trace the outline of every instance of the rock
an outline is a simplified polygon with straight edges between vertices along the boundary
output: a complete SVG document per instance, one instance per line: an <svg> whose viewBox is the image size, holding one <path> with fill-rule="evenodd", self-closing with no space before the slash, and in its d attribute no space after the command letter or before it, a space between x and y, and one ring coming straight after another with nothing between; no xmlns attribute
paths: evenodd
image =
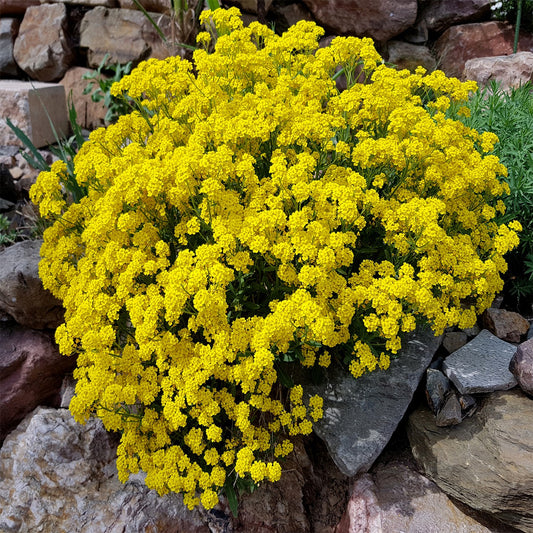
<svg viewBox="0 0 533 533"><path fill-rule="evenodd" d="M77 424L66 409L36 408L5 441L0 453L0 532L38 531L51 533L69 531L109 533L123 531L138 533L149 531L171 533L209 533L208 527L204 525L197 511L191 512L184 507L181 497L174 494L161 497L146 488L139 474L123 485L118 479L115 463L116 455L116 440L106 432L99 421L91 420L84 426Z"/></svg>
<svg viewBox="0 0 533 533"><path fill-rule="evenodd" d="M6 436L26 415L40 405L47 404L57 405L59 398L58 394L64 374L72 370L76 363L75 358L69 358L60 355L51 335L47 333L25 329L16 325L1 324L0 329L0 389L2 393L0 397L0 443Z"/></svg>
<svg viewBox="0 0 533 533"><path fill-rule="evenodd" d="M418 66L422 66L431 72L436 69L436 61L427 47L400 41L391 41L387 43L388 49L388 62L392 63L399 69L407 69L413 72Z"/></svg>
<svg viewBox="0 0 533 533"><path fill-rule="evenodd" d="M87 49L89 66L96 68L102 61L105 54L109 54L109 64L118 63L124 64L130 61L137 63L150 57L163 58L170 56L170 50L166 47L161 38L145 15L140 11L121 9L110 9L99 6L87 12L82 20L80 28L80 46ZM158 24L163 33L170 37L170 18L164 15L153 14L153 18Z"/></svg>
<svg viewBox="0 0 533 533"><path fill-rule="evenodd" d="M320 25L324 26L329 33L337 35L369 36L378 41L387 41L400 34L415 23L417 11L417 0L406 0L399 2L392 0L353 0L349 2L337 0L304 0L304 2L311 11L314 17Z"/></svg>
<svg viewBox="0 0 533 533"><path fill-rule="evenodd" d="M400 532L411 533L439 533L443 532L458 533L500 533L504 530L497 527L489 529L461 511L434 483L417 472L412 462L401 456L386 463L378 463L371 474L363 474L354 481L347 510L334 533L390 533Z"/></svg>
<svg viewBox="0 0 533 533"><path fill-rule="evenodd" d="M447 397L443 407L439 411L436 417L436 421L435 422L437 426L442 427L457 425L462 421L462 410L458 399L455 393L451 392Z"/></svg>
<svg viewBox="0 0 533 533"><path fill-rule="evenodd" d="M519 345L514 356L512 358L509 365L509 369L516 379L521 389L530 396L533 397L533 339L530 339Z"/></svg>
<svg viewBox="0 0 533 533"><path fill-rule="evenodd" d="M23 70L33 79L45 82L51 82L60 79L68 69L74 60L74 55L71 44L67 37L67 12L64 4L45 4L45 5L29 7L26 11L17 36L14 47L14 56L19 67Z"/></svg>
<svg viewBox="0 0 533 533"><path fill-rule="evenodd" d="M493 80L498 81L504 90L523 85L528 82L533 82L533 53L529 52L519 52L508 56L500 56L484 58L476 58L466 61L462 79L476 80L480 85L487 85Z"/></svg>
<svg viewBox="0 0 533 533"><path fill-rule="evenodd" d="M491 4L494 3L490 0L437 0L435 1L427 2L424 8L422 8L419 17L426 22L428 28L432 31L440 33L455 24L478 21L490 18Z"/></svg>
<svg viewBox="0 0 533 533"><path fill-rule="evenodd" d="M450 391L450 382L448 379L440 370L429 368L426 372L426 398L429 406L436 415L443 406Z"/></svg>
<svg viewBox="0 0 533 533"><path fill-rule="evenodd" d="M82 94L90 81L83 78L83 75L94 71L83 67L73 67L67 71L63 78L59 83L64 86L66 95L72 95L72 101L75 107L77 115L77 121L80 126L91 131L105 125L104 120L107 110L102 101L100 102L94 102L91 98L90 94Z"/></svg>
<svg viewBox="0 0 533 533"><path fill-rule="evenodd" d="M468 336L466 332L462 331L454 332L456 331L445 332L443 339L443 346L449 354L454 352L463 346L468 342Z"/></svg>
<svg viewBox="0 0 533 533"><path fill-rule="evenodd" d="M298 3L291 3L286 5L274 5L270 11L269 15L275 18L276 26L276 30L285 31L291 26L297 23L298 21L303 20L313 21L313 17L310 11L304 6Z"/></svg>
<svg viewBox="0 0 533 533"><path fill-rule="evenodd" d="M38 0L0 0L0 15L18 15L22 14L31 6L35 6L39 5L40 1Z"/></svg>
<svg viewBox="0 0 533 533"><path fill-rule="evenodd" d="M481 329L476 323L473 327L464 329L464 333L466 333L467 337L470 339L476 336L480 333Z"/></svg>
<svg viewBox="0 0 533 533"><path fill-rule="evenodd" d="M12 202L16 202L19 195L14 183L12 174L5 165L0 165L0 193L1 197Z"/></svg>
<svg viewBox="0 0 533 533"><path fill-rule="evenodd" d="M385 447L403 416L410 402L423 374L440 344L440 337L435 337L431 331L424 330L409 335L404 341L403 347L386 371L375 371L355 379L345 371L331 370L323 384L319 385L308 384L304 389L308 395L319 394L324 400L324 417L314 425L314 432L325 441L330 454L340 471L349 477L368 470Z"/></svg>
<svg viewBox="0 0 533 533"><path fill-rule="evenodd" d="M100 6L109 7L113 8L118 6L118 0L57 0L40 0L42 4L47 3L67 3L72 5L93 7Z"/></svg>
<svg viewBox="0 0 533 533"><path fill-rule="evenodd" d="M500 309L489 308L483 314L482 319L484 326L501 339L510 342L519 343L522 336L526 335L530 326L529 322L518 313Z"/></svg>
<svg viewBox="0 0 533 533"><path fill-rule="evenodd" d="M16 76L18 73L18 69L13 54L14 43L20 24L17 18L2 18L0 21L0 75L5 76Z"/></svg>
<svg viewBox="0 0 533 533"><path fill-rule="evenodd" d="M4 199L0 197L0 213L4 213L9 211L13 208L15 204L14 203Z"/></svg>
<svg viewBox="0 0 533 533"><path fill-rule="evenodd" d="M63 309L60 302L48 291L44 290L38 272L38 266L40 259L39 253L42 241L24 241L15 244L0 252L0 310L13 317L13 319L23 326L35 329L55 328L63 321Z"/></svg>
<svg viewBox="0 0 533 533"><path fill-rule="evenodd" d="M418 20L415 25L411 27L407 30L401 35L401 39L406 42L419 45L427 43L429 38L427 25L424 20Z"/></svg>
<svg viewBox="0 0 533 533"><path fill-rule="evenodd" d="M448 76L460 77L463 73L466 61L473 58L482 57L508 55L512 54L514 39L514 28L509 24L502 22L492 22L475 23L453 26L444 32L436 42L435 47L440 67ZM533 51L533 35L526 33L521 33L519 43L519 51Z"/></svg>
<svg viewBox="0 0 533 533"><path fill-rule="evenodd" d="M75 394L75 388L76 382L72 374L68 374L64 376L62 381L61 386L59 393L60 397L60 402L59 407L67 409L69 408L70 402Z"/></svg>
<svg viewBox="0 0 533 533"><path fill-rule="evenodd" d="M427 476L431 479L448 495L478 510L489 513L496 518L525 532L533 532L533 426L525 421L533 420L533 402L518 389L513 391L497 392L487 397L484 404L475 415L452 428L437 428L434 423L433 416L428 409L419 408L410 415L408 425L408 435L414 457Z"/></svg>
<svg viewBox="0 0 533 533"><path fill-rule="evenodd" d="M168 0L140 0L141 5L149 12L159 13L163 13L168 14L170 9L170 4ZM138 8L133 0L119 0L119 7L123 9L130 9L137 10Z"/></svg>
<svg viewBox="0 0 533 533"><path fill-rule="evenodd" d="M446 358L443 364L443 369L448 378L452 381L461 394L484 393L510 389L516 385L516 380L508 369L509 363L516 351L516 347L496 337L487 330L482 330L478 336L467 344Z"/></svg>
<svg viewBox="0 0 533 533"><path fill-rule="evenodd" d="M461 407L462 415L463 419L468 416L472 416L477 408L477 403L476 399L472 396L468 395L460 395L458 399Z"/></svg>

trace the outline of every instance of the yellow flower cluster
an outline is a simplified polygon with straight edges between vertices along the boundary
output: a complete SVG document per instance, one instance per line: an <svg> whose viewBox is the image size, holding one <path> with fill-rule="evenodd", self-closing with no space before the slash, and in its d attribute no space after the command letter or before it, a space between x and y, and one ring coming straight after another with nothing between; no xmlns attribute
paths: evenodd
<svg viewBox="0 0 533 533"><path fill-rule="evenodd" d="M206 48L194 52L194 65L178 57L144 62L111 89L115 97L125 93L138 102L138 109L106 129L95 130L75 158L76 181L89 192L79 202L68 205L63 199L64 164L56 163L50 173L42 173L31 192L43 215L58 219L45 233L40 270L44 285L63 301L67 315L56 336L62 353L78 355L76 394L69 407L78 422L96 414L108 429L123 433L117 456L120 480L141 469L147 473L146 484L160 493L183 492L186 505L215 506L220 489L237 477L275 481L281 476L280 458L293 451L289 436L311 433L312 423L322 416L322 398L306 400L300 385L284 394L278 379L297 363L307 367L327 367L333 359L347 365L355 377L377 368L386 369L401 345L401 333L412 331L422 319L438 333L450 325L469 326L502 287L503 255L518 244L518 224L499 225L494 221L508 187L498 178L506 170L490 152L495 139L444 117L450 102L464 100L475 85L447 78L441 73L396 71L383 64L370 39L336 37L328 48L317 48L322 29L303 20L280 36L257 22L244 27L236 8L203 13L207 31L198 37ZM347 75L349 88L339 94L333 77L342 68Z"/></svg>

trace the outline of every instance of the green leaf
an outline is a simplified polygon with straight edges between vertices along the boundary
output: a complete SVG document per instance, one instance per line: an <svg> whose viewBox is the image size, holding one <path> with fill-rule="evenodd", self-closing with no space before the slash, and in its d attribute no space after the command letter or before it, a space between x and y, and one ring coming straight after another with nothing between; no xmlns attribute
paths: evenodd
<svg viewBox="0 0 533 533"><path fill-rule="evenodd" d="M231 511L234 517L237 518L238 514L238 500L237 495L230 479L227 479L224 485L224 491L228 499L228 503Z"/></svg>
<svg viewBox="0 0 533 533"><path fill-rule="evenodd" d="M151 16L138 0L133 0L137 7L141 10L144 15L149 21L153 26L165 44L167 40L165 36L157 24L153 19Z"/></svg>
<svg viewBox="0 0 533 533"><path fill-rule="evenodd" d="M27 153L22 155L30 165L39 170L44 171L49 171L50 167L43 157L38 151L33 143L25 134L21 129L14 125L10 119L6 117L6 124L10 127L17 137L31 153L35 159L30 158Z"/></svg>
<svg viewBox="0 0 533 533"><path fill-rule="evenodd" d="M207 0L207 4L209 9L212 11L213 11L220 8L221 7L219 2L217 1L219 0Z"/></svg>

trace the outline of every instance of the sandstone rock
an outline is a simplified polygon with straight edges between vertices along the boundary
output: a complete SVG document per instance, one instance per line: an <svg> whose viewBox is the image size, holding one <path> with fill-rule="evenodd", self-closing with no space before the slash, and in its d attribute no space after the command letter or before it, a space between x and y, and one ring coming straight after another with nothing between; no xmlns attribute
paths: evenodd
<svg viewBox="0 0 533 533"><path fill-rule="evenodd" d="M65 357L60 355L54 343L50 334L26 329L16 325L2 324L0 328L0 389L2 393L0 397L0 443L6 436L26 415L40 405L46 404L58 405L58 396L64 373L71 371L76 362L74 358Z"/></svg>
<svg viewBox="0 0 533 533"><path fill-rule="evenodd" d="M478 336L467 344L446 358L443 364L444 372L462 394L484 393L510 389L516 385L516 380L508 369L510 361L516 351L516 347L496 337L487 330L482 330Z"/></svg>
<svg viewBox="0 0 533 533"><path fill-rule="evenodd" d="M466 61L462 79L476 80L480 85L487 85L493 80L498 81L503 89L505 90L522 85L528 82L533 82L533 53L529 52L520 52L507 56L500 56L484 58L476 58Z"/></svg>
<svg viewBox="0 0 533 533"><path fill-rule="evenodd" d="M119 63L124 64L130 61L137 62L151 57L164 58L170 56L170 50L165 45L153 26L141 11L122 9L110 9L102 7L96 7L85 14L80 27L80 47L87 48L89 66L96 67L100 64L107 52L109 56L109 63ZM163 33L170 36L170 18L164 15L153 14L153 18L158 24Z"/></svg>
<svg viewBox="0 0 533 533"><path fill-rule="evenodd" d="M168 14L171 9L171 0L140 0L141 5L149 12L160 13ZM119 0L119 7L123 9L130 9L137 10L138 8L133 0Z"/></svg>
<svg viewBox="0 0 533 533"><path fill-rule="evenodd" d="M399 69L407 69L413 72L418 66L422 66L431 72L436 69L436 61L427 47L400 41L391 41L387 43L388 49L388 61L394 65Z"/></svg>
<svg viewBox="0 0 533 533"><path fill-rule="evenodd" d="M42 241L25 241L14 244L0 253L0 310L11 316L21 325L35 329L55 328L61 323L63 316L63 310L60 302L48 291L44 290L38 274L39 253Z"/></svg>
<svg viewBox="0 0 533 533"><path fill-rule="evenodd" d="M415 23L417 11L417 0L406 0L402 2L397 2L393 0L353 0L349 2L338 0L304 0L304 2L311 11L318 23L326 28L331 34L365 36L371 37L378 41L387 41L400 34Z"/></svg>
<svg viewBox="0 0 533 533"><path fill-rule="evenodd" d="M35 6L40 4L39 0L0 0L0 15L6 15L23 14L31 6Z"/></svg>
<svg viewBox="0 0 533 533"><path fill-rule="evenodd" d="M445 493L474 508L491 514L496 518L525 532L533 532L533 426L527 422L533 419L533 402L518 390L494 393L486 398L485 403L473 417L452 428L436 428L430 410L418 409L409 417L408 434L414 457L425 472Z"/></svg>
<svg viewBox="0 0 533 533"><path fill-rule="evenodd" d="M102 102L94 102L91 98L90 94L82 94L90 81L83 78L83 75L94 71L83 67L73 67L67 71L63 78L59 83L64 86L66 95L72 95L72 101L76 110L77 116L77 121L80 126L91 131L99 127L104 126L105 122L104 120L107 110Z"/></svg>
<svg viewBox="0 0 533 533"><path fill-rule="evenodd" d="M317 394L324 398L324 417L314 425L314 432L326 442L330 454L338 468L348 477L368 470L385 447L403 416L410 402L423 374L440 344L441 339L427 329L408 336L396 359L392 360L389 370L383 371L378 370L355 379L344 371L330 371L323 385L307 385L304 389L308 395Z"/></svg>
<svg viewBox="0 0 533 533"><path fill-rule="evenodd" d="M449 354L454 352L463 346L468 342L468 336L466 332L460 331L457 332L451 331L445 333L443 339L443 346Z"/></svg>
<svg viewBox="0 0 533 533"><path fill-rule="evenodd" d="M484 313L482 317L484 326L501 339L510 342L519 343L521 337L527 334L530 326L529 322L518 313L500 309L489 308Z"/></svg>
<svg viewBox="0 0 533 533"><path fill-rule="evenodd" d="M27 9L14 45L14 56L19 67L27 73L33 79L46 82L56 81L62 77L68 69L74 59L74 55L71 44L68 40L67 33L67 12L64 4L46 4L39 6L34 6Z"/></svg>
<svg viewBox="0 0 533 533"><path fill-rule="evenodd" d="M530 339L521 344L518 348L509 365L509 370L515 377L521 389L528 395L533 397L533 339Z"/></svg>
<svg viewBox="0 0 533 533"><path fill-rule="evenodd" d="M443 406L446 400L446 398L450 390L450 382L448 379L440 370L429 368L426 372L426 396L429 406L436 415Z"/></svg>
<svg viewBox="0 0 533 533"><path fill-rule="evenodd" d="M118 0L40 0L41 4L52 3L67 3L73 5L94 7L98 6L111 7L118 7Z"/></svg>
<svg viewBox="0 0 533 533"><path fill-rule="evenodd" d="M125 531L133 533L155 532L176 533L209 533L209 528L204 525L197 511L191 512L184 507L181 497L174 494L161 497L146 488L139 474L123 485L118 479L115 465L116 443L113 437L106 433L99 421L91 420L84 426L77 424L66 409L37 408L9 435L0 451L0 532L37 531L51 533L65 532L106 533Z"/></svg>
<svg viewBox="0 0 533 533"><path fill-rule="evenodd" d="M13 54L14 43L20 24L17 18L2 18L0 21L0 75L6 76L16 76L18 72L17 66Z"/></svg>
<svg viewBox="0 0 533 533"><path fill-rule="evenodd" d="M514 28L507 23L490 21L492 22L476 23L454 26L444 32L436 42L435 47L440 67L448 76L460 77L463 73L466 61L472 58L494 56L509 55L513 52L514 34ZM533 51L533 35L525 33L521 33L519 44L519 51Z"/></svg>
<svg viewBox="0 0 533 533"><path fill-rule="evenodd" d="M493 2L490 0L435 0L427 3L421 11L419 17L425 21L429 30L437 32L442 32L451 26L460 23L472 22L490 18L490 7Z"/></svg>

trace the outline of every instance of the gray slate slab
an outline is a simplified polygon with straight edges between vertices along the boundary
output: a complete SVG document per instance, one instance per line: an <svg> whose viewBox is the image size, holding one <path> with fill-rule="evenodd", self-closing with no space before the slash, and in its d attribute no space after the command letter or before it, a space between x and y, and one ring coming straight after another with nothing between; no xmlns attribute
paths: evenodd
<svg viewBox="0 0 533 533"><path fill-rule="evenodd" d="M517 349L514 345L500 339L484 328L480 334L467 344L446 358L443 364L444 372L462 394L485 393L501 390L507 390L515 386L518 382L508 368L511 360Z"/></svg>
<svg viewBox="0 0 533 533"><path fill-rule="evenodd" d="M314 430L319 437L324 440L332 458L342 473L349 476L368 471L385 447L402 418L423 375L441 342L441 337L436 337L429 329L412 333L404 340L403 347L386 371L375 371L355 379L345 371L333 370L329 372L327 382L320 385L308 385L304 388L309 395L317 394L324 398L324 417L314 425Z"/></svg>

